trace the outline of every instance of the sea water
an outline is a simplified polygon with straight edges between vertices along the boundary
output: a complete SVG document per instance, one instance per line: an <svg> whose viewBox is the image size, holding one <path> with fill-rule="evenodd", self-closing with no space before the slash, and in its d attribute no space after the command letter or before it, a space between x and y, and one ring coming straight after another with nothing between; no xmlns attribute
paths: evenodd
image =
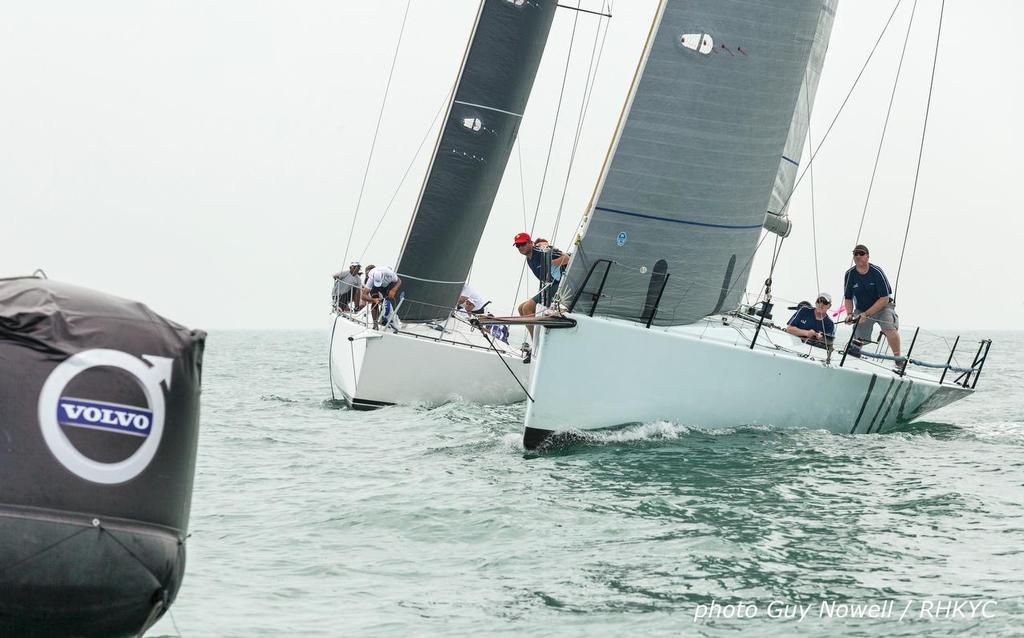
<svg viewBox="0 0 1024 638"><path fill-rule="evenodd" d="M707 431L680 423L644 423L599 433L547 452L527 453L520 444L524 404L489 408L457 402L434 408L396 406L372 412L351 411L332 399L327 370L327 332L210 332L203 374L202 422L184 584L170 613L149 632L149 636L472 636L502 634L539 636L704 635L1023 635L1024 625L1024 333L998 333L975 396L886 434L850 436L760 427ZM960 346L968 364L980 335L967 335Z"/></svg>

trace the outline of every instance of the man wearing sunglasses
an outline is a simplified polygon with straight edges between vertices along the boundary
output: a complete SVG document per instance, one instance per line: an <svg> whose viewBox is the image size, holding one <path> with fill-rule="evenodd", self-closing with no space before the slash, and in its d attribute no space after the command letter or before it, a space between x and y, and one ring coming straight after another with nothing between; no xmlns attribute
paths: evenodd
<svg viewBox="0 0 1024 638"><path fill-rule="evenodd" d="M819 295L813 308L803 302L796 312L790 319L786 328L786 332L802 338L808 343L825 347L834 337L834 323L829 316L828 311L831 305L831 295L822 291Z"/></svg>
<svg viewBox="0 0 1024 638"><path fill-rule="evenodd" d="M879 267L869 262L870 253L866 246L859 244L853 250L854 266L847 271L844 277L844 302L847 313L846 323L852 323L859 317L860 321L856 328L855 337L864 342L871 342L873 326L877 323L888 342L894 356L899 357L901 353L898 329L898 318L891 300L893 291L885 274Z"/></svg>
<svg viewBox="0 0 1024 638"><path fill-rule="evenodd" d="M570 254L564 254L559 249L547 246L541 247L536 245L528 233L520 232L514 238L514 246L518 252L526 258L529 268L541 283L546 285L538 294L520 304L518 308L519 314L523 316L535 315L538 303L550 307L558 288L562 273L570 258ZM532 336L532 326L527 326L530 333Z"/></svg>

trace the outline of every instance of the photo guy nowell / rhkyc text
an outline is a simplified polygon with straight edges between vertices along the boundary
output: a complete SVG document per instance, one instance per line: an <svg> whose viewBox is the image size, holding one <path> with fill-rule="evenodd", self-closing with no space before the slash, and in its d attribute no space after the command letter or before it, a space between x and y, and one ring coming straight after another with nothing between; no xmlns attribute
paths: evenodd
<svg viewBox="0 0 1024 638"><path fill-rule="evenodd" d="M810 618L854 618L891 619L896 621L930 619L973 619L993 617L997 604L996 600L914 599L899 601L890 599L878 602L864 603L822 601L807 603L795 603L776 600L766 603L745 602L722 604L713 600L708 604L698 604L694 610L693 621L698 622L715 619L745 619L762 617L800 622Z"/></svg>

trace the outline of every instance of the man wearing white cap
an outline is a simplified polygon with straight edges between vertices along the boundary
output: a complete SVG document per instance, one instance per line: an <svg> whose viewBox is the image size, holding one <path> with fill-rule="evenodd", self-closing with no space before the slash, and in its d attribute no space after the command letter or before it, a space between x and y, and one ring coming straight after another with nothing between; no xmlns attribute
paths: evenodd
<svg viewBox="0 0 1024 638"><path fill-rule="evenodd" d="M396 271L391 266L375 266L371 265L367 267L365 287L361 291L363 302L372 304L371 308L375 324L379 319L380 305L385 305L385 321L391 311L387 307L394 308L399 301L399 292L402 282Z"/></svg>
<svg viewBox="0 0 1024 638"><path fill-rule="evenodd" d="M352 261L347 272L343 271L334 274L334 287L332 293L333 306L336 311L343 311L348 310L350 302L354 302L356 311L363 306L361 297L358 293L362 286L361 275L361 263L357 261Z"/></svg>
<svg viewBox="0 0 1024 638"><path fill-rule="evenodd" d="M830 293L821 292L816 300L814 307L804 306L799 308L789 321L786 328L787 332L803 339L826 343L834 338L835 330L834 323L828 313L832 301Z"/></svg>

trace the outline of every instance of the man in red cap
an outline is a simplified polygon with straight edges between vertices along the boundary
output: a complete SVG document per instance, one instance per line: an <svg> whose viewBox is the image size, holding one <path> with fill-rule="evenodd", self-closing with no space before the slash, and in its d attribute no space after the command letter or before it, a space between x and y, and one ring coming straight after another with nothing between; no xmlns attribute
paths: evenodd
<svg viewBox="0 0 1024 638"><path fill-rule="evenodd" d="M565 267L568 263L571 256L553 247L540 247L535 244L528 233L520 232L514 238L514 246L526 258L529 268L544 286L538 294L520 304L518 308L519 314L523 316L535 315L538 304L550 306L557 290ZM532 326L528 326L529 331L532 337Z"/></svg>

